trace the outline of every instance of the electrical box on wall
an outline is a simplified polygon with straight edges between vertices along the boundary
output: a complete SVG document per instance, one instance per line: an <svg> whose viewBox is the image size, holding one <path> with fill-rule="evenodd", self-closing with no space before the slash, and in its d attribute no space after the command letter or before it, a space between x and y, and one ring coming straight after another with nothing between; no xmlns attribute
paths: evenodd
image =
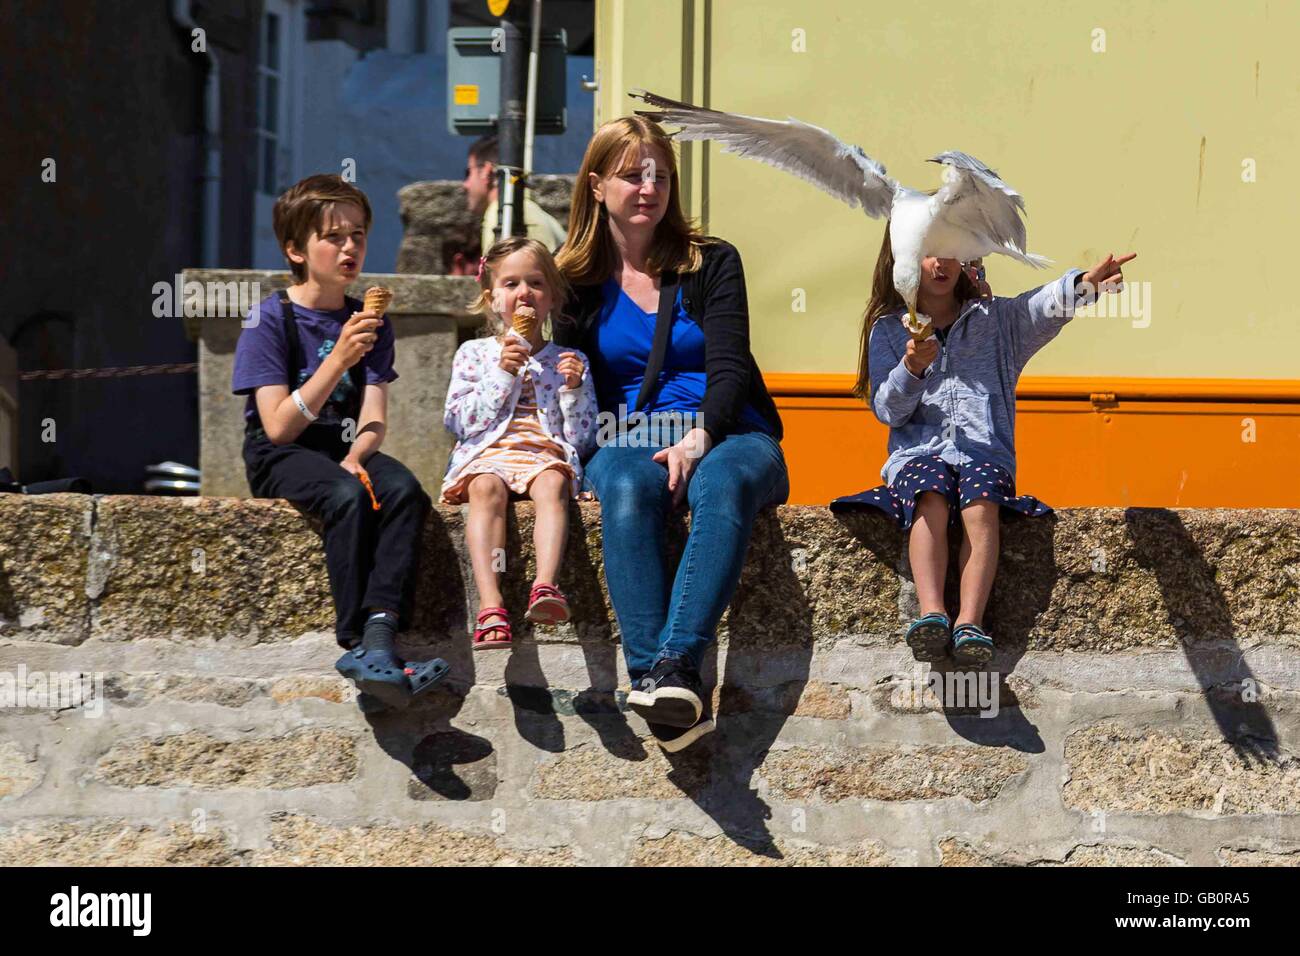
<svg viewBox="0 0 1300 956"><path fill-rule="evenodd" d="M448 111L448 128L453 134L478 136L495 130L500 107L500 51L504 38L499 28L479 27L458 27L448 30ZM538 63L535 133L539 135L558 135L565 132L567 123L566 98L566 35L564 30L543 30L540 35Z"/></svg>

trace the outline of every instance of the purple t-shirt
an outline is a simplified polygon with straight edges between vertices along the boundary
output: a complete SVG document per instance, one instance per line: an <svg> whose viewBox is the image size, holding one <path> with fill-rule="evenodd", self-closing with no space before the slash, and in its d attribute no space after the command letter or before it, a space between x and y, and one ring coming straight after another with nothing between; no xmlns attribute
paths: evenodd
<svg viewBox="0 0 1300 956"><path fill-rule="evenodd" d="M245 420L256 418L255 389L264 385L287 384L289 365L283 315L278 295L272 294L259 303L255 322L250 321L242 330L236 346L232 383L233 393L246 396ZM341 310L323 311L293 304L303 354L299 359L300 368L295 388L306 382L333 348L343 325L352 314L363 309L360 301L348 298ZM395 342L390 319L384 318L375 345L361 360L367 385L393 382L398 376L394 369ZM319 413L318 422L338 425L353 398L354 386L351 376L345 373Z"/></svg>

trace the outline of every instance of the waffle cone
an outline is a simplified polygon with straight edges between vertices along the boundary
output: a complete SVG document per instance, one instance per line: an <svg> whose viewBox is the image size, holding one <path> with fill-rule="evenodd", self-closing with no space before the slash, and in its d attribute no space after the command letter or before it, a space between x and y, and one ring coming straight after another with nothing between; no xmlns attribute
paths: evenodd
<svg viewBox="0 0 1300 956"><path fill-rule="evenodd" d="M919 343L930 337L932 333L932 325L927 318L921 326L919 331L914 328L908 315L906 314L900 317L900 321L913 340ZM922 317L918 316L918 324Z"/></svg>
<svg viewBox="0 0 1300 956"><path fill-rule="evenodd" d="M512 317L512 326L513 330L528 339L536 325L537 319L535 310L528 306L519 306Z"/></svg>
<svg viewBox="0 0 1300 956"><path fill-rule="evenodd" d="M381 316L385 314L393 298L393 293L391 289L375 286L366 290L364 294L364 311L377 313Z"/></svg>

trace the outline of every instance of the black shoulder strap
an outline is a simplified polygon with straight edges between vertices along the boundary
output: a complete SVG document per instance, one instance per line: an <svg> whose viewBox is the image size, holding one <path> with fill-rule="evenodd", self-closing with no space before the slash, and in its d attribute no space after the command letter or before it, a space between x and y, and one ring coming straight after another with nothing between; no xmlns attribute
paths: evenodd
<svg viewBox="0 0 1300 956"><path fill-rule="evenodd" d="M284 323L287 354L286 370L288 387L292 390L297 387L297 379L298 373L302 366L301 358L302 354L302 347L292 302L286 290L279 290L278 294Z"/></svg>
<svg viewBox="0 0 1300 956"><path fill-rule="evenodd" d="M701 274L704 268L701 268L689 273L683 278L681 283L683 300L683 310L694 320L696 313L695 307L700 297L699 287Z"/></svg>
<svg viewBox="0 0 1300 956"><path fill-rule="evenodd" d="M648 360L642 384L637 397L634 410L640 410L648 401L657 384L658 378L662 369L668 343L670 339L674 308L679 284L678 274L674 271L665 271L661 277L659 301L652 350Z"/></svg>

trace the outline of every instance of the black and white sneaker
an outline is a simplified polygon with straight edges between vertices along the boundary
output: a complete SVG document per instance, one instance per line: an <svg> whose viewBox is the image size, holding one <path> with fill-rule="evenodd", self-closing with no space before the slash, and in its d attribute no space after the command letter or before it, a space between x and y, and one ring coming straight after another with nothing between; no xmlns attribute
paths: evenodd
<svg viewBox="0 0 1300 956"><path fill-rule="evenodd" d="M700 720L703 710L699 673L674 659L665 659L656 664L650 673L636 682L627 698L627 706L648 722L685 730L694 728Z"/></svg>
<svg viewBox="0 0 1300 956"><path fill-rule="evenodd" d="M711 701L708 701L699 720L690 728L683 728L654 723L647 724L652 734L662 749L669 753L678 753L715 729L712 712Z"/></svg>

